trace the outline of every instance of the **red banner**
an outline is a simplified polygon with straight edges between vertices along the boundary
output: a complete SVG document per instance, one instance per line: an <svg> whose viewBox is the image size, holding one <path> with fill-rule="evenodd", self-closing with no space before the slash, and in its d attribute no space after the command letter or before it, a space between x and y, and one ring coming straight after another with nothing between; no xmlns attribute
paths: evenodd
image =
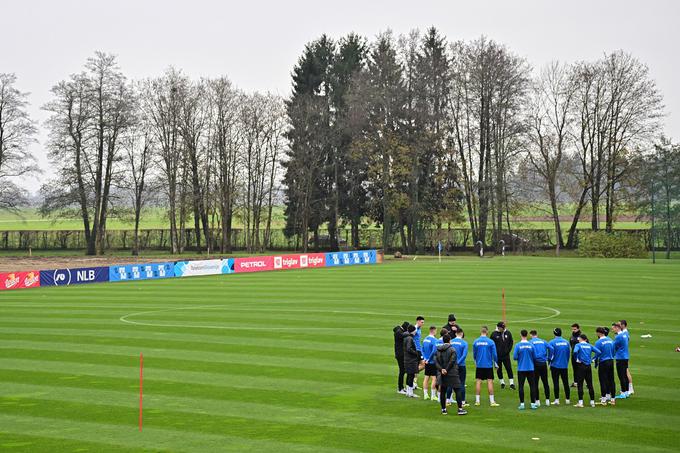
<svg viewBox="0 0 680 453"><path fill-rule="evenodd" d="M237 273L255 272L264 271L269 271L274 269L274 256L255 256L257 257L237 258L234 261L234 272Z"/></svg>
<svg viewBox="0 0 680 453"><path fill-rule="evenodd" d="M274 256L274 270L280 270L306 268L325 267L325 254L321 253L315 253L313 254L302 254L290 255Z"/></svg>
<svg viewBox="0 0 680 453"><path fill-rule="evenodd" d="M40 271L23 271L25 272L0 273L0 290L8 290L32 288L40 286Z"/></svg>

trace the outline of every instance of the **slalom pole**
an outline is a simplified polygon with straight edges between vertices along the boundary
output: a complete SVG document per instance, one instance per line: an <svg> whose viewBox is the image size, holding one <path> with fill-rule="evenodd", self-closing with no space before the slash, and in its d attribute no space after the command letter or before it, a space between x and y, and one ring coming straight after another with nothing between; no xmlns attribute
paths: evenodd
<svg viewBox="0 0 680 453"><path fill-rule="evenodd" d="M143 355L140 351L140 378L139 391L140 389L139 398L139 431L142 432L143 418Z"/></svg>
<svg viewBox="0 0 680 453"><path fill-rule="evenodd" d="M506 303L505 294L505 290L503 287L502 292L502 319L505 324L506 321Z"/></svg>

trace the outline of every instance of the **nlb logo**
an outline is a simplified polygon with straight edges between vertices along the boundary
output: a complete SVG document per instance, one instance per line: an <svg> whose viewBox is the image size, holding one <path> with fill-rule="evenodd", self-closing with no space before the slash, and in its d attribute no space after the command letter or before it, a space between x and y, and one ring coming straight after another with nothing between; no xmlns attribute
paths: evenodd
<svg viewBox="0 0 680 453"><path fill-rule="evenodd" d="M71 282L71 274L69 270L55 270L54 273L53 277L54 283L56 286L63 285L69 285Z"/></svg>

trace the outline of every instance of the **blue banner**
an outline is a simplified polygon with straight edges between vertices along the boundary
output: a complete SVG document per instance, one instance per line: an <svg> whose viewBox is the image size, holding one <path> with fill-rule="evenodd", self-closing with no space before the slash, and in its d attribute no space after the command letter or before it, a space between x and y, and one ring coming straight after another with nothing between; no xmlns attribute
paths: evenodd
<svg viewBox="0 0 680 453"><path fill-rule="evenodd" d="M362 251L338 252L326 253L326 266L329 267L354 265L365 264L375 264L377 261L377 254L376 250L364 250Z"/></svg>
<svg viewBox="0 0 680 453"><path fill-rule="evenodd" d="M174 271L174 263L165 262L167 263L160 263L138 264L111 266L109 269L109 277L111 282L134 280L142 280L155 279L170 278L175 276Z"/></svg>
<svg viewBox="0 0 680 453"><path fill-rule="evenodd" d="M40 280L41 286L65 286L77 284L82 284L100 282L109 282L109 267L92 267L90 268L62 269L40 271Z"/></svg>

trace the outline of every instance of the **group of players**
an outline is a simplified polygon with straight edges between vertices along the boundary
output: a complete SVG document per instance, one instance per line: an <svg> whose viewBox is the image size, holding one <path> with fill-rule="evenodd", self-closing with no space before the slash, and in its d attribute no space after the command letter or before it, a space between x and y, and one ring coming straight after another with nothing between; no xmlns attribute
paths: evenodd
<svg viewBox="0 0 680 453"><path fill-rule="evenodd" d="M565 403L570 404L570 387L577 387L578 401L575 407L584 408L584 384L588 389L591 407L596 407L592 365L597 367L601 394L600 405L616 405L616 399L626 399L634 393L631 374L628 368L630 339L625 320L612 323L613 339L609 327L598 327L595 331L598 340L592 345L577 323L572 324L570 339L563 338L561 327L553 329L554 338L549 342L539 337L536 330L520 332L521 340L515 344L511 333L504 322L499 322L491 334L486 326L482 326L479 337L472 344L473 359L476 367L475 380L475 406L479 406L482 383L486 381L491 407L499 406L494 397L494 367L497 373L502 389L506 389L503 368L509 377L509 389L517 389L520 403L518 410L525 410L525 382L529 385L531 410L540 407L539 380L543 386L546 406L560 404L560 379L565 395ZM440 402L442 414L446 415L455 395L459 415L466 415L466 363L468 348L463 329L457 324L455 314L449 314L448 323L438 330L435 326L429 327L429 335L422 339L421 330L425 322L424 316L417 316L415 325L406 322L393 328L395 356L399 367L398 393L417 399L417 375L424 369L423 398ZM514 381L512 360L517 362L517 388ZM548 369L552 378L554 398L551 403ZM615 369L621 386L620 393L616 396ZM571 361L573 380L569 385L568 366Z"/></svg>

